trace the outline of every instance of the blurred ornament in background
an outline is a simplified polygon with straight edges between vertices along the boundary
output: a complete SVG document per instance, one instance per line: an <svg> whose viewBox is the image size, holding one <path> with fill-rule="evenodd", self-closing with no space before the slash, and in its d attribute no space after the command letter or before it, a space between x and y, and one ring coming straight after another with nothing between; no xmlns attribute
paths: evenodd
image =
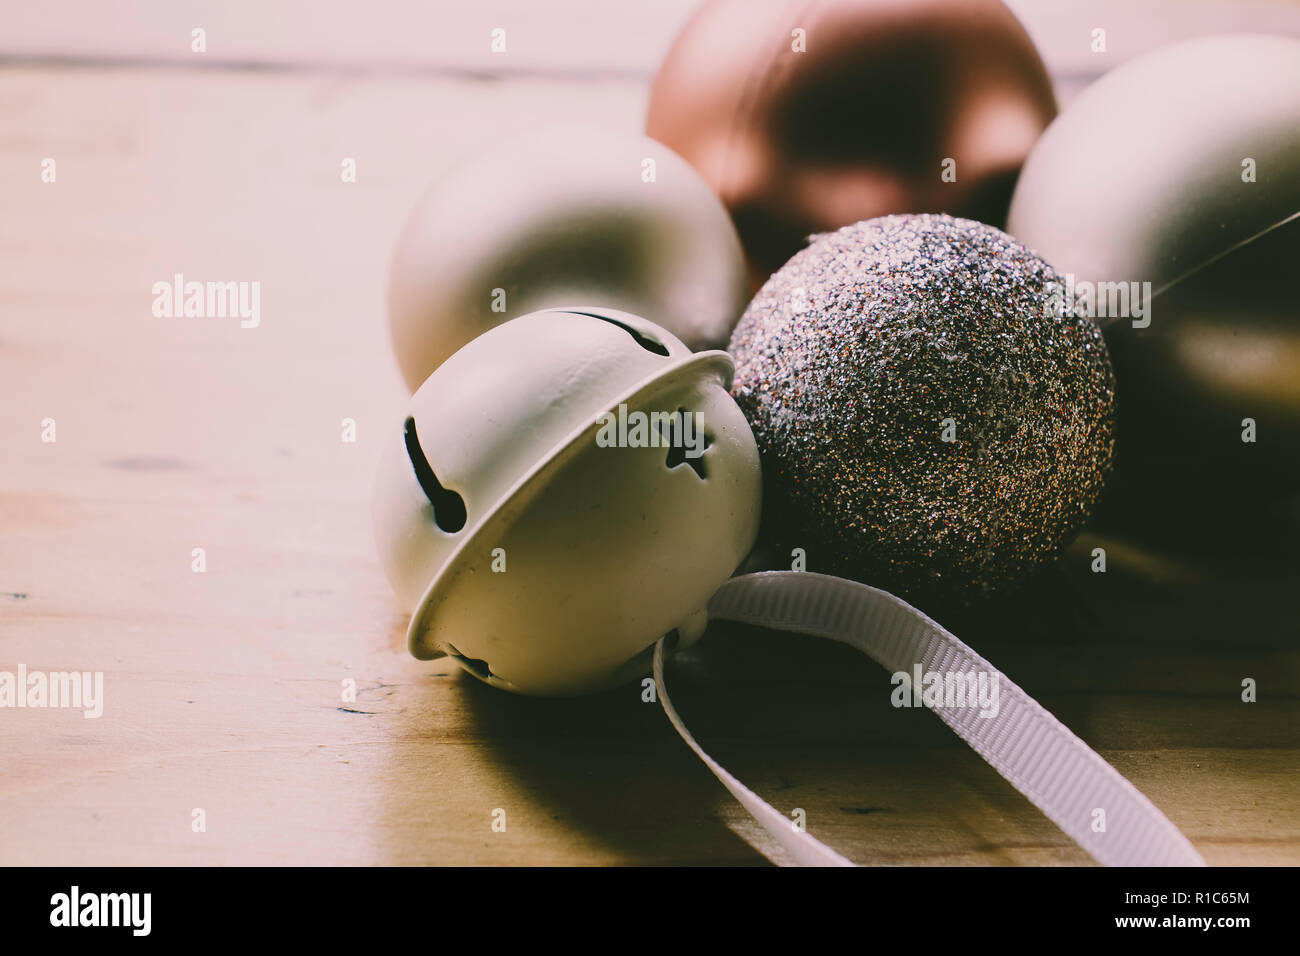
<svg viewBox="0 0 1300 956"><path fill-rule="evenodd" d="M561 128L515 137L442 176L426 191L405 225L394 254L389 281L389 322L398 365L413 392L437 367L471 339L512 318L541 309L574 304L614 308L649 317L695 350L724 346L748 296L742 250L728 215L707 183L677 154L642 135Z"/></svg>
<svg viewBox="0 0 1300 956"><path fill-rule="evenodd" d="M1127 485L1153 501L1235 491L1275 495L1300 490L1300 299L1296 285L1300 251L1300 41L1276 36L1229 35L1192 40L1151 53L1118 67L1088 89L1053 123L1027 161L1014 196L1008 231L1094 295L1091 310L1105 330L1117 374L1117 471Z"/></svg>
<svg viewBox="0 0 1300 956"><path fill-rule="evenodd" d="M721 195L739 229L756 287L815 234L890 213L944 212L1001 226L1022 161L1056 112L1050 80L1032 42L1013 14L998 0L718 0L704 4L679 35L653 82L646 131L690 161Z"/></svg>
<svg viewBox="0 0 1300 956"><path fill-rule="evenodd" d="M806 549L810 565L911 594L963 601L1015 585L1079 532L1108 475L1112 456L1113 374L1101 332L1091 321L1048 312L1056 271L1000 230L969 220L923 215L883 217L819 236L764 284L735 330L730 348L736 362L735 396L753 428L764 467L764 536Z"/></svg>

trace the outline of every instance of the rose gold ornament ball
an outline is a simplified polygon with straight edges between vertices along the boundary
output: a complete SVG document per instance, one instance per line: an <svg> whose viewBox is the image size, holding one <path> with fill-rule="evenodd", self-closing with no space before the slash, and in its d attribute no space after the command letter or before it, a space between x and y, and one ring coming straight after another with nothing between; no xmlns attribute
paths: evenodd
<svg viewBox="0 0 1300 956"><path fill-rule="evenodd" d="M808 236L887 214L941 212L1002 226L1021 163L1057 110L1049 78L1031 40L1014 15L998 0L713 0L703 5L677 38L653 82L646 131L692 163L721 195L739 229L756 285L805 245Z"/></svg>

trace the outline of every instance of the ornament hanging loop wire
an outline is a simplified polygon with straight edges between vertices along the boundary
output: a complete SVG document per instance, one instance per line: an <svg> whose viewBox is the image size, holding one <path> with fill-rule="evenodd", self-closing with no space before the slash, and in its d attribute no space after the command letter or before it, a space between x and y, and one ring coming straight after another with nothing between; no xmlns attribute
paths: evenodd
<svg viewBox="0 0 1300 956"><path fill-rule="evenodd" d="M1188 840L1143 794L1056 718L968 646L919 611L887 592L853 581L810 572L772 571L739 576L725 583L709 604L710 617L821 637L854 646L892 673L911 671L985 674L999 689L999 705L993 713L973 707L936 708L934 712L996 770L1099 863L1115 866L1205 866L1204 860ZM672 705L663 677L664 641L654 646L654 680L666 715L687 744L746 809L798 863L806 865L852 865L850 861L795 826L712 759L695 740Z"/></svg>

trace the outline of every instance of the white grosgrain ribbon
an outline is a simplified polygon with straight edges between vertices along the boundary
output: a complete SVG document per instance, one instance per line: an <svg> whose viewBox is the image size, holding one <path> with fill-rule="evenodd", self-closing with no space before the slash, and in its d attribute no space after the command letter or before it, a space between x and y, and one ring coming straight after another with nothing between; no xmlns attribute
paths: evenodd
<svg viewBox="0 0 1300 956"><path fill-rule="evenodd" d="M1112 866L1205 866L1204 860L1182 833L1134 786L1071 731L968 646L919 611L887 592L853 581L810 572L768 571L732 578L713 596L708 609L710 617L827 638L858 648L890 672L911 673L916 664L925 672L985 673L998 681L999 705L994 715L982 716L979 707L935 707L934 712L993 767L1099 863ZM803 865L854 865L801 829L721 767L695 741L671 703L663 677L664 642L661 638L654 651L654 678L665 712L677 731L720 781L797 862ZM1106 825L1102 833L1093 829L1094 809L1104 809Z"/></svg>

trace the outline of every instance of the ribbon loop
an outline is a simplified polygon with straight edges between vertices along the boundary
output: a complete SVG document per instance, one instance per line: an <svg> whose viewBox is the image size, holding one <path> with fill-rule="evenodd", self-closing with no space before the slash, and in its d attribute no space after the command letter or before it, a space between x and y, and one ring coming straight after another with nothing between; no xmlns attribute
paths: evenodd
<svg viewBox="0 0 1300 956"><path fill-rule="evenodd" d="M887 592L853 581L810 572L772 571L739 576L726 583L709 603L710 617L822 637L856 647L892 673L970 674L996 689L996 706L965 705L933 708L936 714L996 770L1099 863L1116 866L1205 866L1204 860L1181 832L1134 786L1056 718L967 645L919 611ZM799 862L806 865L852 865L848 860L801 830L711 759L685 727L670 700L663 679L663 640L654 649L654 676L665 712L680 735L743 806ZM1094 810L1104 810L1105 829L1094 829Z"/></svg>

